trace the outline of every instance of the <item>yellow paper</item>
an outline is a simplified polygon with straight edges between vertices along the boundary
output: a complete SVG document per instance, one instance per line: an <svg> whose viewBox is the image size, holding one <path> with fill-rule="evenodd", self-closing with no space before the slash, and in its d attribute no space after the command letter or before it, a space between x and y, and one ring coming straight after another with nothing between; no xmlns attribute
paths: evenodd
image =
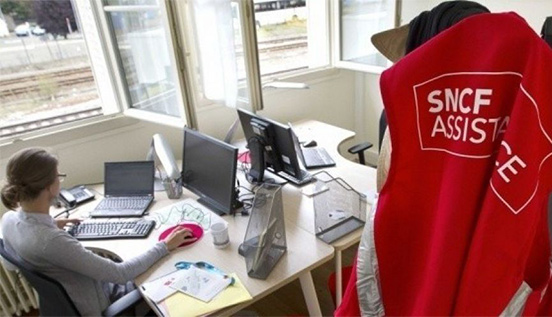
<svg viewBox="0 0 552 317"><path fill-rule="evenodd" d="M209 302L206 303L180 292L178 292L166 299L164 302L166 308L169 316L197 316L202 315L230 306L253 299L252 297L239 279L236 274L230 274L235 280L234 284L228 287Z"/></svg>

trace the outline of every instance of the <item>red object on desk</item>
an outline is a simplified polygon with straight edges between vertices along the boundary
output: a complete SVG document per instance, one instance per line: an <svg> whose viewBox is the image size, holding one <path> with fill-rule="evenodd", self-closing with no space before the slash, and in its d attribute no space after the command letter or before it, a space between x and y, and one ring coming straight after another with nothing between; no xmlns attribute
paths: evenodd
<svg viewBox="0 0 552 317"><path fill-rule="evenodd" d="M251 162L250 153L249 151L244 151L246 152L239 153L238 158L238 162L243 163L249 164Z"/></svg>
<svg viewBox="0 0 552 317"><path fill-rule="evenodd" d="M202 227L198 225L186 223L187 224L180 224L169 228L164 231L159 235L158 240L160 241L162 240L178 227L188 228L192 231L192 235L197 239L193 241L188 241L181 244L179 247L183 247L194 243L198 241L203 235L204 231Z"/></svg>

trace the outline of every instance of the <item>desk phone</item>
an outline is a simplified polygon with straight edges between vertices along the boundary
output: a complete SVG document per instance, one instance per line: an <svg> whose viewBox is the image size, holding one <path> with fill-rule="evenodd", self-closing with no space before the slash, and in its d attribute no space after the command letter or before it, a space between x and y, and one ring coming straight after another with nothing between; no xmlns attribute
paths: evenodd
<svg viewBox="0 0 552 317"><path fill-rule="evenodd" d="M60 200L68 207L74 207L77 205L88 201L94 199L95 195L88 189L85 186L81 185L80 186L76 186L69 189L61 189L59 196Z"/></svg>

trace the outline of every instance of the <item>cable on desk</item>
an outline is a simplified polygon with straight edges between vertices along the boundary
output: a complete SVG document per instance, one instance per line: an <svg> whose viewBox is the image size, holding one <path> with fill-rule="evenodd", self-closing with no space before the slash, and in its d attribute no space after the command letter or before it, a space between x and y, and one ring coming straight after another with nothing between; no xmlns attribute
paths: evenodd
<svg viewBox="0 0 552 317"><path fill-rule="evenodd" d="M163 225L169 223L172 218L176 216L177 218L176 225L186 222L192 222L196 223L201 226L205 230L209 230L211 223L211 216L209 212L205 212L200 208L198 208L188 203L183 204L178 206L173 206L165 218L162 214L156 213L150 213L150 217L154 218L156 222L156 230Z"/></svg>

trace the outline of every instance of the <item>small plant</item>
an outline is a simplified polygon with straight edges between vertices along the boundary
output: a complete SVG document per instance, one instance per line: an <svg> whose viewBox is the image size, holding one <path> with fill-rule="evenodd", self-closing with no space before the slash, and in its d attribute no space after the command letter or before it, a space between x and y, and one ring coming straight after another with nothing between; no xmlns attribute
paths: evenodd
<svg viewBox="0 0 552 317"><path fill-rule="evenodd" d="M57 81L50 75L41 75L43 76L38 76L37 81L39 92L40 97L45 98L47 98L51 100L55 100L56 96L59 91L59 87Z"/></svg>

